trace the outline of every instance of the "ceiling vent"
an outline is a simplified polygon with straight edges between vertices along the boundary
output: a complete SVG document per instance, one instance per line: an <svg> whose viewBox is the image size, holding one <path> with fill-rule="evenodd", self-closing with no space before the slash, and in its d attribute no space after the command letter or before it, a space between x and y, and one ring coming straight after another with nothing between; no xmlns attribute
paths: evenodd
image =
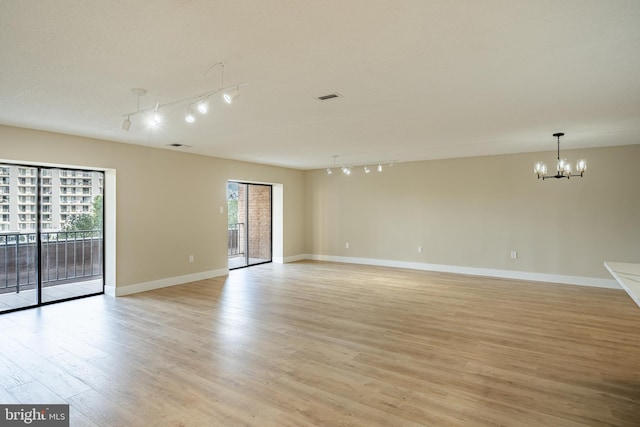
<svg viewBox="0 0 640 427"><path fill-rule="evenodd" d="M323 101L324 101L341 97L341 95L337 93L333 93L317 97L318 100Z"/></svg>

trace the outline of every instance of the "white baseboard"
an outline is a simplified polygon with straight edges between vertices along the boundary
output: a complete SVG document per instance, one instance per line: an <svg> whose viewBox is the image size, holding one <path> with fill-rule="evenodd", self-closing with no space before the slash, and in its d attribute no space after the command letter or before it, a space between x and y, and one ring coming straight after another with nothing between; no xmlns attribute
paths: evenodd
<svg viewBox="0 0 640 427"><path fill-rule="evenodd" d="M347 257L312 254L301 254L272 260L275 263L288 263L307 259L312 260L370 265L460 274L467 275L483 276L550 283L556 283L616 289L622 289L616 280L578 276L574 276L506 270L471 267L388 260L379 259ZM105 294L112 296L122 296L206 279L228 275L228 268L221 269L162 279L120 287L105 285Z"/></svg>
<svg viewBox="0 0 640 427"><path fill-rule="evenodd" d="M613 279L607 279L586 277L517 271L471 267L410 262L365 258L346 257L312 254L305 254L305 259L369 265L412 269L419 270L451 273L468 275L483 276L550 283L555 283L597 287L617 289L621 289L620 285Z"/></svg>
<svg viewBox="0 0 640 427"><path fill-rule="evenodd" d="M228 271L227 267L222 269L208 271L186 275L166 278L153 281L145 282L121 287L107 286L105 288L105 294L112 296L122 296L166 287L173 286L206 279L228 275Z"/></svg>
<svg viewBox="0 0 640 427"><path fill-rule="evenodd" d="M308 256L305 254L300 254L296 255L287 257L284 258L284 263L289 263L303 260L308 259Z"/></svg>

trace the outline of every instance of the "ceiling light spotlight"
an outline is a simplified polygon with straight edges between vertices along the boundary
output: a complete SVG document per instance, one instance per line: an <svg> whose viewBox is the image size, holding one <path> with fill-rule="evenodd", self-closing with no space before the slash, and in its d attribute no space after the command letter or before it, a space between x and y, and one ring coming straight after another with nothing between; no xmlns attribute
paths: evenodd
<svg viewBox="0 0 640 427"><path fill-rule="evenodd" d="M196 108L198 112L202 114L206 114L208 112L209 108L209 99L207 98L203 98L196 103Z"/></svg>
<svg viewBox="0 0 640 427"><path fill-rule="evenodd" d="M156 103L156 105L154 109L150 114L148 122L150 126L155 128L155 127L159 126L162 121L162 117L158 111L159 105L159 103Z"/></svg>
<svg viewBox="0 0 640 427"><path fill-rule="evenodd" d="M188 123L192 123L196 121L195 115L191 106L190 106L186 109L185 114L185 121Z"/></svg>
<svg viewBox="0 0 640 427"><path fill-rule="evenodd" d="M126 131L129 131L131 126L131 123L130 116L127 116L124 120L122 125L122 129Z"/></svg>
<svg viewBox="0 0 640 427"><path fill-rule="evenodd" d="M365 165L364 168L364 172L367 174L371 172L370 167L369 169L368 165Z"/></svg>
<svg viewBox="0 0 640 427"><path fill-rule="evenodd" d="M377 172L382 172L382 165L379 163L377 167Z"/></svg>
<svg viewBox="0 0 640 427"><path fill-rule="evenodd" d="M223 94L224 101L228 103L232 103L234 99L238 97L239 93L239 86L236 86L236 87Z"/></svg>
<svg viewBox="0 0 640 427"><path fill-rule="evenodd" d="M131 115L140 114L140 98L148 92L144 89L138 88L134 88L130 90L135 97L136 95L137 103L137 108L135 112L126 115L123 121L122 128L125 131L129 131L131 126Z"/></svg>

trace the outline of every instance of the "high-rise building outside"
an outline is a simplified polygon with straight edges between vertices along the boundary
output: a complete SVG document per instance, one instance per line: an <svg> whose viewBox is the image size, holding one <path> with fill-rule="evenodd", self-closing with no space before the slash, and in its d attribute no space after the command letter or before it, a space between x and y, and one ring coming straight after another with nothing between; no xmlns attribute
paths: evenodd
<svg viewBox="0 0 640 427"><path fill-rule="evenodd" d="M73 217L84 214L93 215L93 204L95 197L103 195L104 176L102 172L92 171L57 169L49 169L43 168L41 175L41 205L40 210L42 231L54 232L63 230L65 226ZM37 168L19 165L0 164L0 233L27 233L36 231L37 221Z"/></svg>

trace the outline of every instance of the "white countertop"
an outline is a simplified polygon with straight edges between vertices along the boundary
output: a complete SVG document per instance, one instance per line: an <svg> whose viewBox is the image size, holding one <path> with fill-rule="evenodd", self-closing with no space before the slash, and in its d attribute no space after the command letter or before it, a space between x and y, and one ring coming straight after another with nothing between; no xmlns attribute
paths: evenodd
<svg viewBox="0 0 640 427"><path fill-rule="evenodd" d="M630 263L611 262L607 261L604 264L612 275L631 297L639 307L640 305L640 264Z"/></svg>

